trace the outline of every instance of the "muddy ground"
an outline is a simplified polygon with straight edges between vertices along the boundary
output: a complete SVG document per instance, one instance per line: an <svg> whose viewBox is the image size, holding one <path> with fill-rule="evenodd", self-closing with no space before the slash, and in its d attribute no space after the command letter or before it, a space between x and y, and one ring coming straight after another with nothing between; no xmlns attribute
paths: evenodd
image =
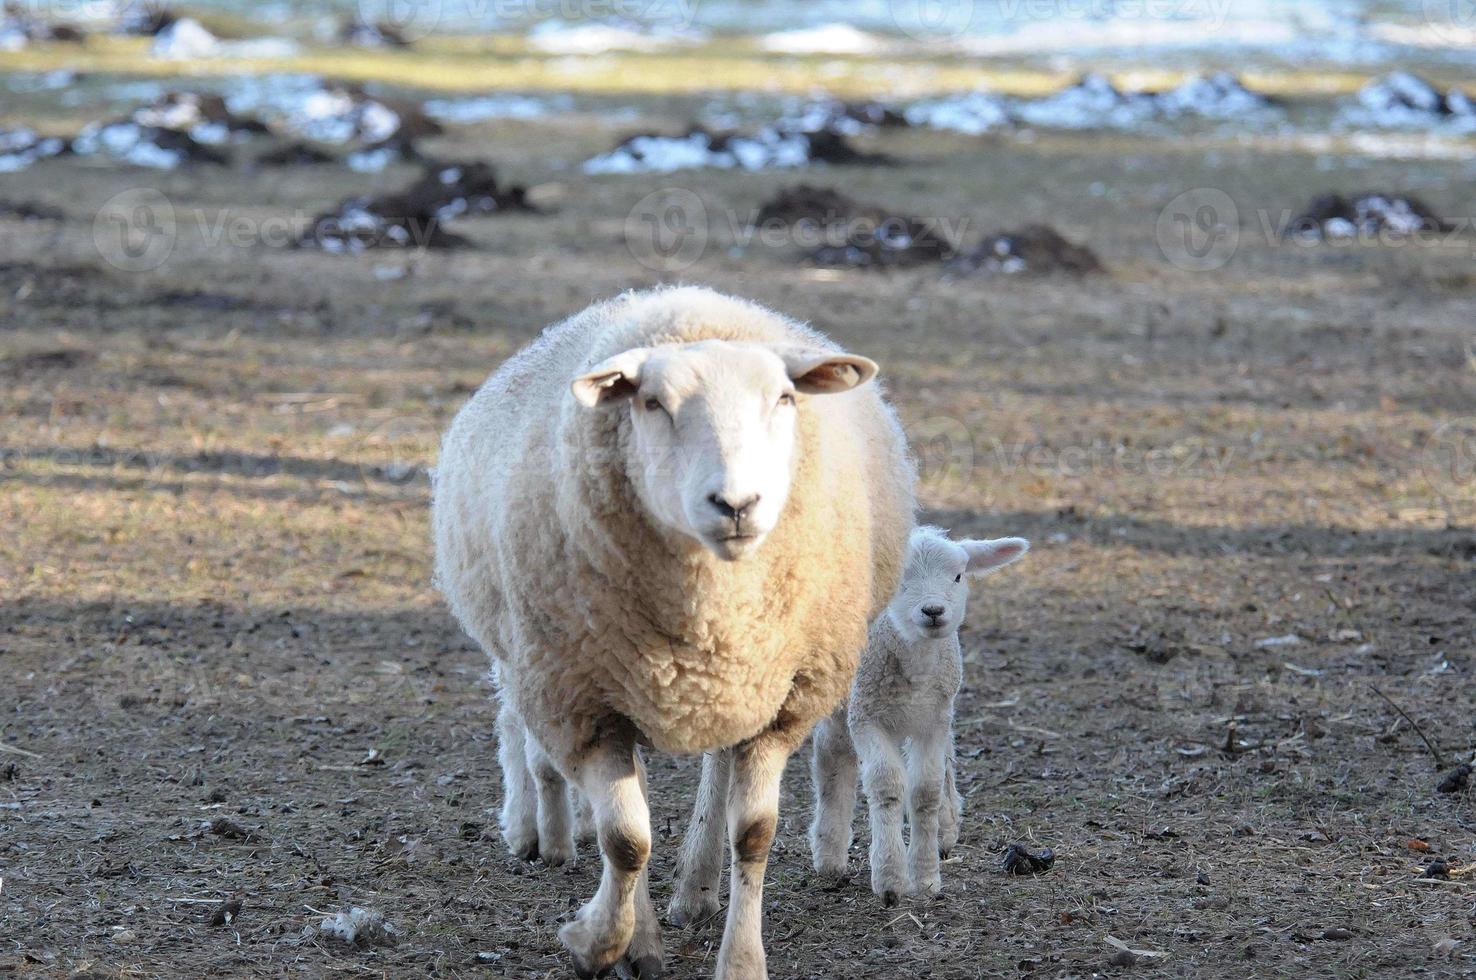
<svg viewBox="0 0 1476 980"><path fill-rule="evenodd" d="M1476 971L1476 879L1420 880L1430 857L1476 862L1472 793L1440 794L1433 752L1376 690L1400 704L1452 765L1472 755L1476 529L1469 465L1476 312L1469 174L1460 162L1365 160L1253 141L1091 135L978 139L901 132L866 141L908 165L812 171L804 179L919 215L968 220L972 236L1043 220L1097 251L1110 273L1089 279L947 278L934 268L875 273L806 268L789 247L734 243L726 214L747 215L794 175L715 173L585 179L572 166L632 127L613 119L572 118L476 126L427 145L444 155L493 159L551 212L466 219L466 250L343 257L281 247L279 223L305 220L349 193L403 186L413 167L365 177L332 167L262 172L212 168L166 175L62 159L5 178L2 196L60 207L64 220L0 221L0 878L0 974L23 976L569 976L555 929L594 888L596 861L554 871L510 859L495 834L499 790L485 660L458 632L429 586L428 479L438 433L482 378L543 325L623 288L674 279L710 283L806 318L877 361L924 461L926 517L963 533L1029 536L1028 560L977 589L964 638L968 667L958 715L965 827L939 899L884 910L865 885L863 821L848 886L817 889L803 838L811 800L800 759L791 765L767 892L769 965L775 978L1051 976L1470 975ZM1257 210L1297 209L1318 192L1375 189L1417 192L1467 233L1425 244L1294 246L1264 234ZM1195 273L1164 256L1158 215L1182 190L1222 188L1242 212L1239 248L1223 268ZM698 196L712 221L707 248L682 272L656 270L628 218L645 195L676 187ZM167 196L179 233L164 264L133 273L101 215L114 195L144 186ZM663 906L695 775L694 759L653 758L654 892ZM323 915L355 904L379 910L400 934L395 946L348 948L317 933ZM709 976L720 934L716 924L665 934L670 976ZM1057 849L1055 868L1036 878L1005 877L997 856L1013 840ZM1167 954L1126 965L1106 937ZM240 914L216 926L209 917L232 897Z"/></svg>

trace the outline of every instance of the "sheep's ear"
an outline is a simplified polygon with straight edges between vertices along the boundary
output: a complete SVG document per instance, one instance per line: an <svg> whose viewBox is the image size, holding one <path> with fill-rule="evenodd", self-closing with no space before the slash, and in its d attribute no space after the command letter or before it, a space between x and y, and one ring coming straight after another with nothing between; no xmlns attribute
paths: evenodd
<svg viewBox="0 0 1476 980"><path fill-rule="evenodd" d="M574 379L571 386L574 397L585 407L612 404L616 401L631 397L639 389L641 368L651 355L650 349L636 348L607 359L588 372Z"/></svg>
<svg viewBox="0 0 1476 980"><path fill-rule="evenodd" d="M865 357L810 348L781 348L776 351L785 363L787 373L798 391L810 394L826 394L847 391L872 379L880 369L876 363Z"/></svg>
<svg viewBox="0 0 1476 980"><path fill-rule="evenodd" d="M986 540L967 540L959 542L968 555L966 570L970 575L981 575L996 570L1021 558L1029 549L1029 542L1022 538L1003 538Z"/></svg>

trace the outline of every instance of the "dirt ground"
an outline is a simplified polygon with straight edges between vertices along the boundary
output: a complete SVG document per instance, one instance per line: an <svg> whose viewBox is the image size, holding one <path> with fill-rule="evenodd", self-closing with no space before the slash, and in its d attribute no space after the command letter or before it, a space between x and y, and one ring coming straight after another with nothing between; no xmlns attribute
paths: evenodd
<svg viewBox="0 0 1476 980"><path fill-rule="evenodd" d="M1469 215L1469 175L1462 162L1372 160L1257 141L1088 135L1009 139L894 133L869 141L907 165L806 172L802 179L926 216L968 220L972 237L1042 219L1097 250L1110 273L1090 279L947 278L933 268L877 273L809 269L786 246L744 245L728 224L796 175L720 173L584 178L572 166L629 125L594 115L476 126L428 145L442 155L491 158L551 211L463 220L472 249L341 257L280 247L273 222L302 220L352 190L402 186L411 168L366 177L341 170L144 172L60 159L5 178L0 195L60 207L62 221L0 221L0 974L22 976L570 976L555 929L595 887L594 856L557 871L512 860L495 834L499 789L486 663L453 624L429 585L428 478L439 433L478 382L545 324L626 287L682 278L744 294L814 323L879 363L924 464L926 517L962 533L1029 536L1029 559L974 591L958 725L965 826L939 898L884 910L866 886L863 820L849 885L826 891L813 882L804 837L811 801L802 759L792 762L766 895L769 962L775 978L1476 975L1476 876L1421 880L1430 858L1476 863L1472 791L1441 795L1433 752L1377 691L1401 705L1453 767L1475 750L1476 503L1469 466L1476 302L1471 230L1442 243L1305 247L1274 240L1259 221L1329 189L1417 192L1450 217ZM1242 239L1227 266L1195 273L1165 258L1159 213L1189 188L1223 189L1241 210ZM675 274L650 269L627 236L633 206L674 187L702 200L711 236L697 263ZM100 215L116 194L145 186L167 196L179 234L165 263L130 273ZM663 907L696 773L695 759L653 758L654 892ZM319 934L324 915L355 905L379 910L399 933L394 946L349 947ZM720 925L665 932L670 977L710 976ZM1056 849L1055 868L1035 878L1003 875L998 854L1013 840ZM1126 963L1106 937L1168 955ZM227 924L208 921L232 897L241 909Z"/></svg>

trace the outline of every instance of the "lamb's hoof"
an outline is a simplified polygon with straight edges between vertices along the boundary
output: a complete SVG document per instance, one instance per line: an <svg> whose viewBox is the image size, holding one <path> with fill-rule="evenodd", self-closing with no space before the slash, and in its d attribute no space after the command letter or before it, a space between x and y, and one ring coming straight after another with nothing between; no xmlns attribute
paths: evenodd
<svg viewBox="0 0 1476 980"><path fill-rule="evenodd" d="M844 883L848 877L848 867L844 860L837 862L827 860L825 861L817 861L814 866L817 880L822 888L834 888Z"/></svg>
<svg viewBox="0 0 1476 980"><path fill-rule="evenodd" d="M535 844L535 857L540 858L547 867L556 868L573 862L575 858L575 849L571 840L558 844L553 844L540 848Z"/></svg>
<svg viewBox="0 0 1476 980"><path fill-rule="evenodd" d="M628 956L621 959L617 969L619 976L626 980L658 980L664 975L664 960L659 954L645 954L633 960Z"/></svg>
<svg viewBox="0 0 1476 980"><path fill-rule="evenodd" d="M882 900L884 907L889 908L896 907L899 903L900 897L897 891L888 889L883 891L880 896Z"/></svg>
<svg viewBox="0 0 1476 980"><path fill-rule="evenodd" d="M914 883L909 889L909 893L925 897L930 897L938 895L941 891L941 877L936 877Z"/></svg>
<svg viewBox="0 0 1476 980"><path fill-rule="evenodd" d="M667 920L676 928L684 928L696 925L716 916L721 907L715 896L707 896L696 899L673 898L668 910Z"/></svg>
<svg viewBox="0 0 1476 980"><path fill-rule="evenodd" d="M948 849L940 847L939 852L938 851L940 860L947 860L950 853Z"/></svg>
<svg viewBox="0 0 1476 980"><path fill-rule="evenodd" d="M538 837L534 834L530 836L518 835L508 835L504 838L510 854L515 858L524 862L531 863L537 860L540 854Z"/></svg>

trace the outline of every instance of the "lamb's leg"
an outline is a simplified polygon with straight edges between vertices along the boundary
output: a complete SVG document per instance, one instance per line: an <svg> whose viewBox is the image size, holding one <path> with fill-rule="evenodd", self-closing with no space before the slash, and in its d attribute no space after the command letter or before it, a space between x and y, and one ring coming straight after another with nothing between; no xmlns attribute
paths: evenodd
<svg viewBox="0 0 1476 980"><path fill-rule="evenodd" d="M704 754L700 783L692 815L678 857L674 891L668 912L668 921L677 926L691 925L713 917L720 908L720 882L723 863L726 826L726 805L730 780L732 755L730 750Z"/></svg>
<svg viewBox="0 0 1476 980"><path fill-rule="evenodd" d="M573 860L575 853L566 781L549 756L532 737L525 737L527 764L537 791L537 814L538 854L547 866L556 867Z"/></svg>
<svg viewBox="0 0 1476 980"><path fill-rule="evenodd" d="M497 723L499 736L498 757L503 777L503 801L500 818L501 833L512 855L522 860L531 861L539 856L536 789L526 761L525 734L523 722L511 705L505 702L499 708Z"/></svg>
<svg viewBox="0 0 1476 980"><path fill-rule="evenodd" d="M651 849L649 812L643 789L633 732L606 732L596 742L568 755L562 766L590 801L595 820L603 861L602 877L597 892L559 932L560 939L571 954L576 974L587 979L615 965L631 945L637 926L637 894Z"/></svg>
<svg viewBox="0 0 1476 980"><path fill-rule="evenodd" d="M944 771L943 795L939 815L939 856L946 859L951 851L956 847L961 833L962 808L963 802L961 794L957 788L955 754L951 738L950 738Z"/></svg>
<svg viewBox="0 0 1476 980"><path fill-rule="evenodd" d="M762 935L763 883L770 849L777 826L780 781L786 761L805 735L778 728L764 733L733 749L731 782L727 800L727 821L731 847L730 902L715 975L716 980L766 980L767 974Z"/></svg>
<svg viewBox="0 0 1476 980"><path fill-rule="evenodd" d="M814 731L812 753L812 781L816 794L814 818L810 830L813 867L823 876L837 879L846 875L848 854L852 838L852 825L857 796L858 762L847 728L846 710L843 705L834 715L821 721Z"/></svg>
<svg viewBox="0 0 1476 980"><path fill-rule="evenodd" d="M941 890L941 878L939 864L939 824L943 793L947 740L941 733L932 737L914 737L906 766L909 820L911 827L907 853L908 864L909 892L916 894L934 894Z"/></svg>
<svg viewBox="0 0 1476 980"><path fill-rule="evenodd" d="M857 725L853 719L850 733L861 762L862 780L868 803L871 832L870 859L872 888L886 906L895 906L906 889L905 856L902 827L905 781L903 761L899 749L889 735L872 725Z"/></svg>

